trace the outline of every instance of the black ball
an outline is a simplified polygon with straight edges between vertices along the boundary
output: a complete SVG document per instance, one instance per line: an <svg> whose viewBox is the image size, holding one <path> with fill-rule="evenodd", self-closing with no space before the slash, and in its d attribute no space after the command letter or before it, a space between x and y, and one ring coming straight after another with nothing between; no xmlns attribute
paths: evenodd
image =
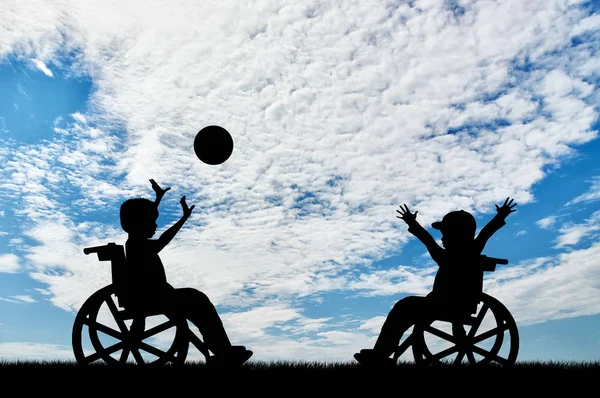
<svg viewBox="0 0 600 398"><path fill-rule="evenodd" d="M197 157L203 162L210 165L216 165L224 163L231 155L233 150L234 145L232 137L228 131L222 127L213 125L202 128L197 134L194 141L194 151Z"/></svg>

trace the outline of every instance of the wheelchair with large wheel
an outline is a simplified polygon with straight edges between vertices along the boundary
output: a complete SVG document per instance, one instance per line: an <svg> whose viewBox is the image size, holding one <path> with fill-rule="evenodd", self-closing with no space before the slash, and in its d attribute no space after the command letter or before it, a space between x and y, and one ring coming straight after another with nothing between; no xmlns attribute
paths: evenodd
<svg viewBox="0 0 600 398"><path fill-rule="evenodd" d="M473 300L475 312L467 313L463 311L452 314L431 313L427 315L425 319L413 325L412 333L398 346L394 353L393 358L396 362L411 347L415 363L421 365L463 364L478 365L485 365L494 364L502 366L509 366L515 364L519 348L519 337L517 325L509 310L500 301L482 291ZM508 260L489 257L482 255L481 259L482 271L494 272L497 264L507 264Z"/></svg>
<svg viewBox="0 0 600 398"><path fill-rule="evenodd" d="M131 306L126 287L126 259L123 246L108 242L108 245L84 248L84 254L97 253L99 261L111 261L112 283L98 290L87 299L77 313L72 330L72 346L76 361L84 366L101 360L110 365L126 364L132 361L140 365L181 365L186 361L190 341L208 361L210 352L202 340L190 328L187 320L171 313L167 308L136 308ZM85 353L84 340L87 333L91 347ZM162 317L162 321L155 319Z"/></svg>

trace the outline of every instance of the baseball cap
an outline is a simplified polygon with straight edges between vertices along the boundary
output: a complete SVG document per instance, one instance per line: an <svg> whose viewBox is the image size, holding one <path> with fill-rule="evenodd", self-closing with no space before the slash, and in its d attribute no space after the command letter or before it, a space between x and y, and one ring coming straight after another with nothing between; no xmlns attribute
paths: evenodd
<svg viewBox="0 0 600 398"><path fill-rule="evenodd" d="M460 232L467 233L474 236L476 231L476 221L474 217L469 213L463 210L459 210L457 211L453 211L448 213L443 217L442 221L438 221L431 224L433 228L439 230L446 230L456 232Z"/></svg>

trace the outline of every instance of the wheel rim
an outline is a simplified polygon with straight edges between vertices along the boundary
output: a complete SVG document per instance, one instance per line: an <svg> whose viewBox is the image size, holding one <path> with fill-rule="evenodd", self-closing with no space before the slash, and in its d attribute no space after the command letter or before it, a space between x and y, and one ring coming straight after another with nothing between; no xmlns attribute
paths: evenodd
<svg viewBox="0 0 600 398"><path fill-rule="evenodd" d="M145 318L137 318L131 321L125 321L115 302L113 285L109 285L93 294L84 304L77 315L73 330L73 347L77 363L86 364L101 360L110 365L125 364L131 360L139 365L163 365L169 363L175 365L179 365L185 362L188 349L188 343L186 339L187 323L172 317L163 316L167 320L147 328ZM94 351L91 355L84 354L82 344L85 326L87 326L90 341ZM146 341L154 339L166 346L166 350Z"/></svg>
<svg viewBox="0 0 600 398"><path fill-rule="evenodd" d="M75 358L78 363L82 365L87 365L101 359L100 355L96 352L88 355L84 352L83 343L83 328L87 325L90 314L98 311L100 305L99 301L103 295L104 288L90 296L84 303L78 312L75 319L72 332L72 345Z"/></svg>
<svg viewBox="0 0 600 398"><path fill-rule="evenodd" d="M514 364L518 353L519 344L518 331L516 324L511 314L501 302L486 294L482 293L481 304L478 308L474 325L469 327L468 333L462 324L454 324L450 327L448 322L444 331L437 325L433 325L436 321L427 321L415 326L416 337L413 346L413 353L416 363L437 365L448 363L457 365L465 362L471 365L486 365L493 362L505 366ZM510 345L508 353L501 352L505 341ZM435 339L427 336L435 336L444 343L433 342ZM507 332L509 337L505 338Z"/></svg>

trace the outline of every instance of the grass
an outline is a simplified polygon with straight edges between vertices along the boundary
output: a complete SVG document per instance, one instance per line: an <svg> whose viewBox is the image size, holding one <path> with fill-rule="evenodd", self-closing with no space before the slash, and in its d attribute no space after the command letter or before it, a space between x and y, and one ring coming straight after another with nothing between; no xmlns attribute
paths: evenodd
<svg viewBox="0 0 600 398"><path fill-rule="evenodd" d="M509 369L498 366L477 367L461 366L422 367L409 363L399 363L397 367L390 369L371 369L362 367L355 362L324 363L316 362L286 361L263 362L251 361L238 369L224 371L207 367L202 363L188 363L184 366L155 368L130 365L117 368L99 364L82 367L72 361L0 361L0 380L6 389L11 383L20 388L27 385L29 393L34 388L53 386L57 392L72 392L76 395L86 397L74 386L81 385L98 393L105 389L119 396L118 390L128 389L138 393L143 390L155 393L168 387L170 394L177 390L186 391L190 388L207 388L210 384L226 391L242 390L246 393L254 392L262 394L275 393L279 395L316 394L320 396L344 394L370 396L379 391L383 393L391 388L397 389L400 396L404 386L429 391L449 392L458 388L462 393L506 389L529 389L538 393L542 391L553 392L567 388L571 394L578 389L584 390L590 386L595 387L600 379L600 361L580 362L540 361L518 362Z"/></svg>
<svg viewBox="0 0 600 398"><path fill-rule="evenodd" d="M545 370L575 371L592 370L600 370L600 360L597 361L578 362L560 361L519 361L510 368L504 368L498 365L491 364L483 367L472 367L468 365L454 366L442 366L438 368L426 367L420 367L411 362L401 362L391 371L414 370L429 372L434 370L447 371L451 369L464 369L460 371L511 371L532 370L536 369ZM241 367L241 371L272 371L276 370L293 371L323 371L334 370L347 371L351 369L366 370L355 361L347 362L290 361L250 361ZM20 361L0 360L0 370L38 369L42 370L55 369L65 370L104 369L117 369L106 365L102 363L95 363L84 367L71 360L40 361ZM167 366L160 369L162 370L171 368L185 371L189 369L210 371L202 362L188 362L180 367L173 367ZM143 371L152 367L145 368L134 364L128 364L118 369L136 369Z"/></svg>

